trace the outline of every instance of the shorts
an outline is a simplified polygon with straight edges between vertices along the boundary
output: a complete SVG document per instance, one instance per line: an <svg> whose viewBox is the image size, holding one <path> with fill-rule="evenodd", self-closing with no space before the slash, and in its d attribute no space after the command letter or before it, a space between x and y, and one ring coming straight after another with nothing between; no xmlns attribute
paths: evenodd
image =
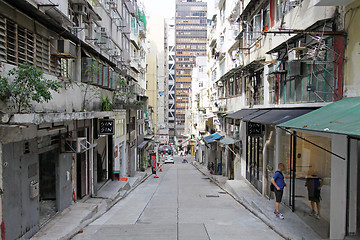
<svg viewBox="0 0 360 240"><path fill-rule="evenodd" d="M280 203L282 199L283 194L283 190L277 190L275 187L274 191L275 195L275 201Z"/></svg>
<svg viewBox="0 0 360 240"><path fill-rule="evenodd" d="M309 198L308 199L313 202L319 203L321 199L320 190L315 190L313 194L309 194Z"/></svg>

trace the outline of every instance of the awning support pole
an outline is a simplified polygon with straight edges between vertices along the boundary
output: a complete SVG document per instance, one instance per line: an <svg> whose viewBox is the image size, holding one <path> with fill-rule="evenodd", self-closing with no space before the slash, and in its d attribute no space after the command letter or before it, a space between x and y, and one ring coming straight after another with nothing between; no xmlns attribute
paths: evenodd
<svg viewBox="0 0 360 240"><path fill-rule="evenodd" d="M292 135L297 137L321 149L339 158L343 160L347 160L345 158L335 153L328 150L323 147L312 142L302 137L301 137L294 133L290 131L285 128L282 127L278 127L281 129L287 132Z"/></svg>
<svg viewBox="0 0 360 240"><path fill-rule="evenodd" d="M228 146L230 145L226 145L229 150L238 158L240 159L240 157Z"/></svg>

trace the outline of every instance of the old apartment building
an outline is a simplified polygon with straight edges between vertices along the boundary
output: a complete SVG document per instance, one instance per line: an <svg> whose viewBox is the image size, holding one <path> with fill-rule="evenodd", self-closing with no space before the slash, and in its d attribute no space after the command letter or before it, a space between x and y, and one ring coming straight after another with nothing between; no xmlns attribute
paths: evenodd
<svg viewBox="0 0 360 240"><path fill-rule="evenodd" d="M2 220L2 233L7 239L30 238L47 219L83 197L96 195L99 188L107 181L133 175L140 165L149 145L145 137L150 129L146 128L147 106L145 70L146 39L146 17L143 10L136 0L28 0L0 1L0 47L1 77L13 82L15 75L8 75L11 69L20 68L25 62L43 72L43 78L50 80L58 85L57 91L50 91L51 99L47 102L37 103L37 97L29 99L29 104L15 110L13 98L2 98L1 105L0 185L1 193L0 215ZM1 95L9 94L2 84Z"/></svg>
<svg viewBox="0 0 360 240"><path fill-rule="evenodd" d="M360 16L360 1L314 0L297 0L293 1L277 0L258 1L246 0L233 1L227 0L217 0L216 13L212 17L207 40L207 88L194 89L192 102L197 102L197 112L192 120L194 137L198 139L197 147L197 159L207 165L214 174L220 174L236 180L244 178L258 190L264 197L273 198L270 189L270 181L280 161L287 167L284 173L287 185L284 195L286 205L324 238L342 239L347 235L359 234L360 216L358 210L360 205L358 188L359 170L359 106L360 102L358 74L359 50L360 35L357 30ZM321 218L316 220L308 214L311 209L307 196L306 181L313 176L321 176L323 184L321 188Z"/></svg>

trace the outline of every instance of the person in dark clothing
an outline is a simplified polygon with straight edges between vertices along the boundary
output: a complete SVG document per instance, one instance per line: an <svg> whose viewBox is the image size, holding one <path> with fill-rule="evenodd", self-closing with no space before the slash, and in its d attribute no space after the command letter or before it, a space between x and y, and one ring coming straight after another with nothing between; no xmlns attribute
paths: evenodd
<svg viewBox="0 0 360 240"><path fill-rule="evenodd" d="M279 206L282 199L283 194L283 190L286 185L282 172L285 168L284 164L283 163L279 163L278 165L278 169L273 176L271 180L271 182L274 186L275 200L275 212L274 210L275 215L281 219L284 219L283 214L279 212Z"/></svg>
<svg viewBox="0 0 360 240"><path fill-rule="evenodd" d="M306 179L305 186L307 187L308 193L308 198L310 202L312 210L311 215L313 215L315 218L320 219L320 215L321 205L320 206L321 197L320 192L321 194L321 188L323 184L323 180L321 176L316 172L309 172L309 174L307 178ZM317 208L317 213L315 210L315 203Z"/></svg>

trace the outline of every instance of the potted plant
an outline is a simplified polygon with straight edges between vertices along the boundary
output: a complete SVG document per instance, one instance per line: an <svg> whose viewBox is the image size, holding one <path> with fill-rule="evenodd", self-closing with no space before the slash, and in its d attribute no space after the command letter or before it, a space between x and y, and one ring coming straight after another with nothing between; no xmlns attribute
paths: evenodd
<svg viewBox="0 0 360 240"><path fill-rule="evenodd" d="M146 169L147 167L146 157L144 156L142 156L141 161L142 159L140 169L143 173Z"/></svg>

